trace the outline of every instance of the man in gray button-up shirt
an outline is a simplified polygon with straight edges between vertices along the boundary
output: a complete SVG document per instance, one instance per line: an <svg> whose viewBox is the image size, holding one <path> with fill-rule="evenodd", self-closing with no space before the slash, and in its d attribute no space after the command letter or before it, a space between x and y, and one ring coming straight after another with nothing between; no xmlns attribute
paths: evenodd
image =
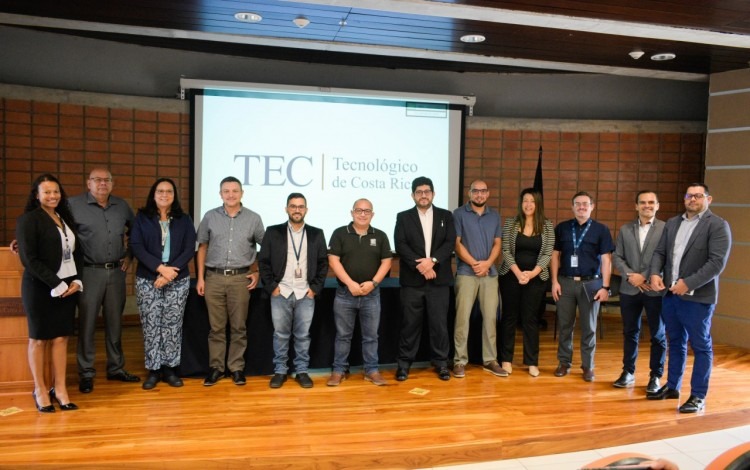
<svg viewBox="0 0 750 470"><path fill-rule="evenodd" d="M79 333L77 355L79 378L79 390L83 393L90 393L93 389L93 380L96 373L94 366L96 348L95 343L96 318L101 310L104 321L107 362L107 379L128 382L139 382L140 378L127 372L124 368L125 361L121 343L121 321L126 299L126 274L131 256L127 249L126 236L135 216L127 202L111 194L114 185L111 173L106 168L94 168L90 173L87 183L89 192L73 197L69 201L76 224L77 233L84 252L83 282L85 287L78 304L79 318Z"/></svg>
<svg viewBox="0 0 750 470"><path fill-rule="evenodd" d="M244 385L246 381L244 374L245 364L244 355L247 345L246 325L251 291L257 286L259 275L256 268L250 269L256 262L257 245L262 242L265 232L261 218L258 214L242 206L243 191L239 179L229 176L220 182L220 192L223 205L211 210L205 214L199 226L197 237L199 245L197 255L197 281L196 288L199 295L205 296L210 325L208 340L210 370L204 381L204 386L212 386L226 374L227 369L236 385ZM226 324L230 325L230 337L227 357Z"/></svg>

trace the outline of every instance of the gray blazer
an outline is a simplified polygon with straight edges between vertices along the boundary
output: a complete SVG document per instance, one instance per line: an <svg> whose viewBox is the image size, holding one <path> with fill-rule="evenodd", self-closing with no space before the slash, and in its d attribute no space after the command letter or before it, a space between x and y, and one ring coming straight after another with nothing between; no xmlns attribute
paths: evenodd
<svg viewBox="0 0 750 470"><path fill-rule="evenodd" d="M639 221L636 217L635 221L622 226L616 241L616 248L612 258L613 263L622 276L620 287L620 294L636 295L641 292L638 288L630 284L627 279L627 273L639 273L649 280L651 275L650 266L652 257L662 235L665 225L664 221L654 219L645 239L643 248L640 244L639 227ZM645 295L656 296L664 295L664 292L647 291Z"/></svg>
<svg viewBox="0 0 750 470"><path fill-rule="evenodd" d="M718 300L719 275L724 269L728 260L731 244L731 233L729 225L724 219L712 213L709 209L703 213L688 242L680 263L679 276L685 282L689 289L695 291L693 296L682 296L683 300L709 304L716 304ZM672 282L673 251L676 237L679 227L683 220L681 215L669 219L666 223L663 234L652 258L651 265L651 273L657 273L663 271L663 278L665 286L669 287Z"/></svg>

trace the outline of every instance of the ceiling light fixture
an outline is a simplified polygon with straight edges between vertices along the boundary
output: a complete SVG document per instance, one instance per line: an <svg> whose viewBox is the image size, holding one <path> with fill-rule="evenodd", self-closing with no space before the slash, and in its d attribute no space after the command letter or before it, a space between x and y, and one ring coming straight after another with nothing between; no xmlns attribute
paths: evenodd
<svg viewBox="0 0 750 470"><path fill-rule="evenodd" d="M651 60L656 61L665 61L672 60L676 58L676 54L672 53L658 53L651 56Z"/></svg>
<svg viewBox="0 0 750 470"><path fill-rule="evenodd" d="M630 52L629 55L632 59L637 60L641 58L645 53L643 51L639 50L634 50Z"/></svg>
<svg viewBox="0 0 750 470"><path fill-rule="evenodd" d="M485 41L486 40L485 36L484 36L480 34L469 34L461 37L460 40L465 43L480 43Z"/></svg>
<svg viewBox="0 0 750 470"><path fill-rule="evenodd" d="M309 25L310 24L310 20L303 16L299 16L293 20L291 21L299 28L303 28Z"/></svg>
<svg viewBox="0 0 750 470"><path fill-rule="evenodd" d="M239 20L244 22L255 23L262 21L262 16L256 13L250 12L239 12L234 14L235 19Z"/></svg>

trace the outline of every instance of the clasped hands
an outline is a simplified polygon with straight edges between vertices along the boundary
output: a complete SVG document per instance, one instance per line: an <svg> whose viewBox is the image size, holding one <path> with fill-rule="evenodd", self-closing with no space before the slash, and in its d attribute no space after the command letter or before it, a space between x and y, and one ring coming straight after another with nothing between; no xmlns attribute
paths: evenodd
<svg viewBox="0 0 750 470"><path fill-rule="evenodd" d="M352 281L346 285L352 296L366 296L375 289L374 283L371 281L366 281L358 284L356 281Z"/></svg>
<svg viewBox="0 0 750 470"><path fill-rule="evenodd" d="M672 294L681 296L687 294L690 290L689 288L682 278L680 278L668 289ZM651 286L653 289L658 291L667 288L664 284L661 276L655 274L651 276Z"/></svg>
<svg viewBox="0 0 750 470"><path fill-rule="evenodd" d="M416 260L417 263L416 268L419 273L425 277L425 279L430 280L434 279L438 276L434 270L435 263L432 262L431 258L421 258Z"/></svg>
<svg viewBox="0 0 750 470"><path fill-rule="evenodd" d="M162 264L157 269L158 276L154 283L154 288L161 288L165 286L175 279L176 279L179 273L179 269L173 266L169 266Z"/></svg>
<svg viewBox="0 0 750 470"><path fill-rule="evenodd" d="M654 290L650 284L649 284L644 276L639 273L627 273L627 279L628 283L637 288L642 292L648 292Z"/></svg>

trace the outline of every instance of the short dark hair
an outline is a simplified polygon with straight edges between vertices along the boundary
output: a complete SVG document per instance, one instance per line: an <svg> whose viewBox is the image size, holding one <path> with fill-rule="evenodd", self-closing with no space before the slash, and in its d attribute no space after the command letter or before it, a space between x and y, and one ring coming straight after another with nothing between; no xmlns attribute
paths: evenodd
<svg viewBox="0 0 750 470"><path fill-rule="evenodd" d="M233 176L228 176L221 180L220 184L220 188L226 183L236 183L242 186L240 180Z"/></svg>
<svg viewBox="0 0 750 470"><path fill-rule="evenodd" d="M592 195L585 191L579 191L572 197L571 202L574 202L576 198L581 196L585 196L589 198L592 205L595 203Z"/></svg>
<svg viewBox="0 0 750 470"><path fill-rule="evenodd" d="M430 191L434 191L434 188L433 183L431 179L423 176L422 176L415 178L412 183L412 193L416 192L416 188L420 186L427 185L430 187Z"/></svg>
<svg viewBox="0 0 750 470"><path fill-rule="evenodd" d="M290 193L287 198L287 206L292 199L301 198L304 200L306 205L306 200L305 196L301 193L297 192L292 192L294 193Z"/></svg>
<svg viewBox="0 0 750 470"><path fill-rule="evenodd" d="M648 189L644 190L642 190L638 192L635 198L636 205L638 203L640 195L649 193L653 193L656 197L657 202L659 202L658 196L656 192L652 190Z"/></svg>
<svg viewBox="0 0 750 470"><path fill-rule="evenodd" d="M699 186L704 188L706 196L707 195L711 194L710 193L708 186L704 183L700 182L693 182L695 183L691 183L686 187L694 187Z"/></svg>

